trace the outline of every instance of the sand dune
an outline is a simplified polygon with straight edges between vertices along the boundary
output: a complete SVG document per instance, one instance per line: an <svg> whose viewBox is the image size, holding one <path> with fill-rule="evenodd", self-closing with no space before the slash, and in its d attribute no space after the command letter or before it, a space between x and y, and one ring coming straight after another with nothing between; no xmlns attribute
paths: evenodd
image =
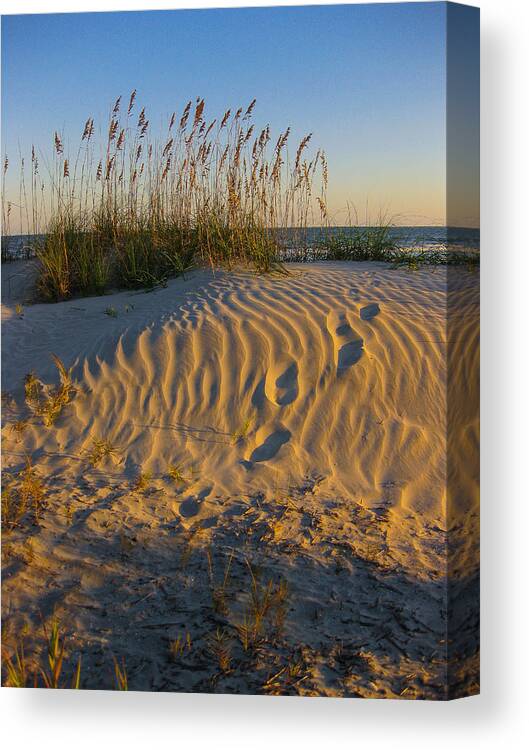
<svg viewBox="0 0 529 750"><path fill-rule="evenodd" d="M74 618L81 641L102 627L95 608L114 601L114 633L106 637L134 663L141 650L138 645L119 646L120 628L154 617L169 611L155 592L137 619L130 600L143 597L145 578L174 576L174 539L196 539L197 554L208 546L223 560L229 548L241 564L248 555L268 556L270 567L290 582L293 604L285 629L292 642L312 648L311 675L303 684L308 693L430 697L439 694L442 666L447 534L452 515L447 503L447 366L462 382L469 379L477 362L476 314L472 274L460 269L460 338L448 358L446 268L438 267L411 272L373 263L293 265L287 277L200 271L151 293L131 293L27 307L17 315L12 295L3 304L3 388L15 398L12 413L4 409L4 467L20 465L26 451L50 481L49 511L35 535L37 571L18 566L4 577L4 595L13 611L13 622L31 617L36 604L51 612L52 605L42 594L43 582L55 577L53 605ZM49 353L54 352L72 369L78 392L52 429L33 419L20 438L9 431L9 421L24 413L23 378L31 369L48 384L58 377ZM453 568L463 587L476 579L477 480L461 456L458 472L457 529L453 540L460 554ZM159 689L202 689L188 673L178 678L159 666L141 673L142 684ZM462 452L474 450L478 436L475 396L470 392L458 413ZM341 677L339 657L330 653L338 642L364 657L355 677ZM118 452L93 469L85 460L94 437L110 440ZM139 472L152 472L151 490L140 494L130 488ZM125 537L134 539L133 565L120 563ZM186 612L205 606L197 592L184 596ZM203 556L193 564L197 580L207 575ZM177 483L167 473L178 466L187 481ZM52 511L69 506L70 525ZM223 690L245 690L240 681L224 682ZM233 568L234 581L243 581L244 569ZM473 666L460 680L471 681ZM13 545L25 541L15 532Z"/></svg>

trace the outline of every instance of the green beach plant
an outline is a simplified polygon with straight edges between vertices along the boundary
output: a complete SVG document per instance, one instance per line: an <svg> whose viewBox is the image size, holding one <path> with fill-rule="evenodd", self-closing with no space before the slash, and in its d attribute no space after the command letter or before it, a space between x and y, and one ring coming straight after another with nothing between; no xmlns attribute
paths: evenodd
<svg viewBox="0 0 529 750"><path fill-rule="evenodd" d="M12 655L9 655L3 648L2 658L5 674L2 683L4 687L8 687L23 688L28 686L29 676L29 668L26 660L23 643L19 644L21 645L16 646Z"/></svg>
<svg viewBox="0 0 529 750"><path fill-rule="evenodd" d="M30 661L26 656L23 638L21 638L15 647L10 652L5 648L2 653L3 673L2 685L6 687L42 687L52 689L81 689L81 657L79 656L70 681L65 680L64 667L67 660L65 650L66 639L60 625L57 620L52 620L49 630L43 622L44 649L40 657L35 653ZM39 685L39 674L41 681ZM27 633L27 628L23 630ZM42 651L39 647L38 652Z"/></svg>
<svg viewBox="0 0 529 750"><path fill-rule="evenodd" d="M61 632L58 621L53 621L49 633L44 625L44 631L46 640L47 662L46 668L40 669L42 679L45 687L55 689L67 687L61 680L61 675L64 663L65 649L65 639ZM79 657L77 664L70 687L75 690L80 688L81 660Z"/></svg>

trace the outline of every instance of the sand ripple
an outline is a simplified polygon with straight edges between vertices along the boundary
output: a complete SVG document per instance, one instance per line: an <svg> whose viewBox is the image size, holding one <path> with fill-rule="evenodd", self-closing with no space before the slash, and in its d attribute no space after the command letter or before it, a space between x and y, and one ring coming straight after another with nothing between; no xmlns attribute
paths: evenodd
<svg viewBox="0 0 529 750"><path fill-rule="evenodd" d="M367 508L391 510L395 522L415 515L446 529L447 339L446 271L441 268L413 273L372 264L333 264L293 267L289 277L257 277L249 274L199 273L150 294L128 294L27 308L23 319L10 318L4 325L4 388L21 397L22 376L33 368L44 380L55 377L48 352L53 351L74 368L81 389L71 408L51 431L34 425L28 447L39 451L53 466L64 464L66 456L80 456L95 435L111 440L122 452L123 464L105 466L107 473L150 471L162 477L173 464L194 472L194 480L182 502L209 486L212 497L275 491L317 474L322 497L343 496ZM469 329L462 342L477 352L475 317L461 309ZM462 426L465 441L476 442L478 429L471 419ZM455 357L454 362L468 370L475 364L469 356ZM86 471L81 461L70 461L68 471ZM475 501L475 486L468 490L469 510ZM112 305L118 317L103 314ZM463 480L475 484L461 469Z"/></svg>
<svg viewBox="0 0 529 750"><path fill-rule="evenodd" d="M14 563L4 576L4 595L17 626L37 612L50 617L60 607L84 644L83 665L100 658L93 636L137 666L139 689L209 689L195 664L173 676L156 629L169 623L173 637L192 626L194 642L205 643L211 631L210 550L220 571L234 552L232 589L234 616L244 601L248 559L264 563L289 583L290 601L285 638L311 652L310 694L445 697L447 648L452 692L476 691L478 480L475 459L479 438L476 375L479 352L477 277L461 268L452 279L442 267L409 272L371 263L328 263L292 267L288 277L198 272L156 291L25 307L21 318L11 297L3 307L3 388L15 398L14 413L4 409L3 468L20 466L29 452L47 481L47 510L33 536L32 561L27 567ZM20 438L10 430L10 421L24 414L23 377L32 369L46 383L57 379L50 352L73 367L78 393L51 430L33 419ZM93 469L85 454L94 437L110 440L119 452ZM228 692L259 691L263 684L253 668L222 686ZM140 471L152 473L152 487L146 492L133 491L133 480ZM171 465L183 473L185 482L167 476ZM23 535L10 543L25 551ZM157 655L145 671L144 654Z"/></svg>

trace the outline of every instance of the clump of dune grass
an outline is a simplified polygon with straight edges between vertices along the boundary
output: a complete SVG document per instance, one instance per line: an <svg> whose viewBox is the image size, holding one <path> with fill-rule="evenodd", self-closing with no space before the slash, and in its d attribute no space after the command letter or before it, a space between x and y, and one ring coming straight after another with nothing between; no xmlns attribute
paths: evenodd
<svg viewBox="0 0 529 750"><path fill-rule="evenodd" d="M231 436L231 441L232 445L234 445L245 440L247 438L252 422L251 418L247 416L241 423L234 431Z"/></svg>
<svg viewBox="0 0 529 750"><path fill-rule="evenodd" d="M380 224L379 226L369 227L353 227L348 233L338 234L331 234L321 241L318 249L323 249L329 259L338 260L376 260L380 261L387 260L392 254L398 250L398 244L391 238L390 225Z"/></svg>
<svg viewBox="0 0 529 750"><path fill-rule="evenodd" d="M80 130L80 145L69 153L63 133L55 132L51 144L52 154L39 154L32 147L30 176L22 165L20 179L20 220L36 238L33 248L39 263L38 291L43 299L54 301L77 295L100 294L112 288L152 287L165 284L167 279L183 273L194 264L231 267L242 264L262 273L280 268L278 231L288 226L302 230L324 211L328 164L321 149L309 155L311 134L304 136L289 156L290 127L274 136L267 124L257 130L253 122L255 99L246 107L229 109L215 117L207 117L204 98L188 102L179 115L172 113L162 133L153 133L147 112L138 106L134 90L126 102L117 97L102 135L91 116ZM4 225L8 230L12 202L3 200ZM4 160L4 178L10 161ZM43 175L42 163L48 167Z"/></svg>
<svg viewBox="0 0 529 750"><path fill-rule="evenodd" d="M219 670L223 673L229 673L232 659L232 653L231 638L225 629L217 628L215 632L207 638L207 651L213 658L217 665Z"/></svg>
<svg viewBox="0 0 529 750"><path fill-rule="evenodd" d="M286 582L281 580L276 584L272 581L262 584L252 566L248 563L251 580L251 585L247 596L248 602L245 608L241 620L235 625L244 652L257 648L267 637L267 628L277 634L282 630L287 611L288 589Z"/></svg>
<svg viewBox="0 0 529 750"><path fill-rule="evenodd" d="M177 484L185 484L192 483L198 473L196 468L191 467L187 469L177 464L170 464L167 470L167 477Z"/></svg>
<svg viewBox="0 0 529 750"><path fill-rule="evenodd" d="M2 520L2 530L7 532L19 527L26 518L38 524L41 509L45 494L44 483L28 457L25 467L17 473L4 472L1 498Z"/></svg>
<svg viewBox="0 0 529 750"><path fill-rule="evenodd" d="M285 271L287 261L334 260L372 260L416 266L420 264L479 264L479 253L447 249L400 248L391 235L389 223L382 219L373 227L350 226L341 236L331 229L327 206L328 166L323 150L310 151L310 132L289 153L290 127L273 137L269 125L256 129L253 122L255 99L245 108L227 109L222 116L207 117L204 99L188 102L179 116L173 111L162 133L153 133L146 109L138 107L135 90L125 102L120 95L112 107L108 122L100 129L89 116L81 130L78 148L68 152L63 135L56 131L50 141L52 155L31 149L31 157L22 158L17 199L6 196L5 181L10 159L4 158L2 202L2 261L22 257L19 251L11 249L9 236L13 210L17 212L21 232L25 230L27 241L23 248L27 257L36 256L39 267L37 289L42 299L50 301L103 293L118 288L153 288L199 264L220 267L249 266L259 272ZM308 241L307 227L319 227L321 236L315 241Z"/></svg>
<svg viewBox="0 0 529 750"><path fill-rule="evenodd" d="M20 418L11 423L10 427L10 431L16 438L17 442L20 441L29 424L29 420L25 418Z"/></svg>
<svg viewBox="0 0 529 750"><path fill-rule="evenodd" d="M268 678L263 685L263 692L269 695L282 695L287 694L297 687L311 676L301 660L284 666Z"/></svg>
<svg viewBox="0 0 529 750"><path fill-rule="evenodd" d="M153 478L152 472L148 471L140 471L137 476L134 480L132 486L133 492L142 493L147 491L151 485Z"/></svg>
<svg viewBox="0 0 529 750"><path fill-rule="evenodd" d="M78 658L71 680L66 680L63 671L65 663L65 649L66 639L58 622L54 619L49 630L43 623L44 641L44 665L41 659L28 659L26 655L23 641L20 641L10 653L8 649L3 649L2 657L3 665L3 677L2 684L6 687L42 687L52 689L61 689L65 688L80 689L81 675L81 657ZM39 684L39 675L42 680Z"/></svg>
<svg viewBox="0 0 529 750"><path fill-rule="evenodd" d="M171 640L169 643L169 657L170 661L177 663L184 654L191 651L192 647L192 641L190 633L188 631L185 636L180 635L175 639Z"/></svg>
<svg viewBox="0 0 529 750"><path fill-rule="evenodd" d="M10 654L3 648L2 658L5 676L1 684L5 687L24 688L28 686L30 677L29 668L26 657L23 643L16 646L12 654ZM36 682L36 675L34 675L34 682Z"/></svg>
<svg viewBox="0 0 529 750"><path fill-rule="evenodd" d="M95 468L105 459L109 457L116 461L119 455L119 450L109 439L94 437L92 441L90 449L87 450L88 460L91 466Z"/></svg>
<svg viewBox="0 0 529 750"><path fill-rule="evenodd" d="M175 483L185 483L186 479L180 466L176 465L169 465L167 473L168 477L172 479Z"/></svg>
<svg viewBox="0 0 529 750"><path fill-rule="evenodd" d="M127 672L124 659L121 659L121 663L113 656L114 667L115 689L121 691L128 691L128 679Z"/></svg>
<svg viewBox="0 0 529 750"><path fill-rule="evenodd" d="M372 261L390 263L397 267L403 267L413 270L422 265L465 265L470 266L479 264L479 252L471 250L450 250L448 241L446 247L426 248L418 244L402 246L392 233L393 224L381 217L373 226L357 226L353 224L339 230L327 226L320 229L311 243L306 243L282 252L281 259L285 262L306 262L322 260L351 261Z"/></svg>
<svg viewBox="0 0 529 750"><path fill-rule="evenodd" d="M28 406L35 415L42 417L45 426L49 427L53 426L65 407L69 404L76 390L72 380L72 368L67 369L58 356L51 354L58 371L60 381L57 387L44 384L39 380L34 372L28 373L25 378L25 399Z"/></svg>
<svg viewBox="0 0 529 750"><path fill-rule="evenodd" d="M47 664L46 667L40 669L41 674L45 687L55 689L66 687L61 681L61 676L64 660L65 638L61 633L58 621L52 622L49 633L44 625L47 649L46 647ZM81 658L79 658L72 682L68 687L75 689L80 689Z"/></svg>
<svg viewBox="0 0 529 750"><path fill-rule="evenodd" d="M213 605L215 612L222 615L228 615L227 599L228 593L228 584L233 556L233 551L230 555L224 570L223 576L221 582L216 582L214 573L212 556L208 549L207 554L211 593Z"/></svg>

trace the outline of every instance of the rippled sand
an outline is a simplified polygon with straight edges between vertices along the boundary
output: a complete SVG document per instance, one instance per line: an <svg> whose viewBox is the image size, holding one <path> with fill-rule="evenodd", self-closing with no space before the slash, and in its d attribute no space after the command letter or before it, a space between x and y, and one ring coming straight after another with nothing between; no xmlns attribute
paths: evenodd
<svg viewBox="0 0 529 750"><path fill-rule="evenodd" d="M297 659L304 679L279 675L277 693L433 698L477 692L476 628L478 495L477 476L467 466L478 445L477 390L469 386L478 363L477 286L473 273L459 268L447 291L447 270L439 267L412 272L377 263L327 263L291 266L289 276L196 272L159 290L24 307L22 317L15 312L13 294L3 304L3 387L15 401L4 413L4 468L20 466L27 451L48 483L47 507L39 527L10 534L11 555L4 565L4 619L13 632L24 622L36 622L39 608L48 619L54 612L68 624L92 674L87 686L106 686L95 665L111 650L126 657L131 685L143 689L273 693L266 680ZM236 632L251 586L248 562L265 580L284 580L288 585L288 609L280 635L262 644L258 657L242 650ZM78 392L52 429L33 419L21 436L10 431L10 423L24 414L23 376L32 369L47 384L58 377L49 353L53 352L72 368ZM208 637L219 627L226 631L232 654L232 670L212 674ZM189 630L194 646L179 665L167 660L167 641ZM109 439L118 451L94 469L86 460L93 438ZM211 593L229 562L229 604L221 614L213 606ZM452 596L457 599L458 637L451 639L445 616ZM447 377L466 386L453 393L454 411L447 410ZM144 491L132 489L139 472L153 474ZM171 465L182 471L184 483L167 476ZM447 324L447 299L452 303L454 325ZM450 453L450 437L457 432L458 449ZM447 651L454 665L447 687ZM457 493L450 493L452 471L457 475ZM447 589L447 565L453 574L454 588ZM32 537L32 560L23 551Z"/></svg>

